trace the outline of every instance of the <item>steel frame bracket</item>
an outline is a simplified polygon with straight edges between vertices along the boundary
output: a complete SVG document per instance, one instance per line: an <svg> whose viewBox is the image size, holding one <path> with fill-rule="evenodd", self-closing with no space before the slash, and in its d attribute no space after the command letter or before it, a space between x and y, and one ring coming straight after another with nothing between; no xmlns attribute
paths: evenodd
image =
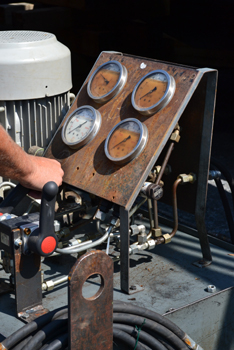
<svg viewBox="0 0 234 350"><path fill-rule="evenodd" d="M71 270L68 279L68 307L69 317L68 321L69 327L69 350L89 349L110 350L113 348L113 261L104 251L90 251L79 258ZM101 278L101 282L99 290L91 297L86 298L82 293L82 289L83 285L90 276L98 274Z"/></svg>

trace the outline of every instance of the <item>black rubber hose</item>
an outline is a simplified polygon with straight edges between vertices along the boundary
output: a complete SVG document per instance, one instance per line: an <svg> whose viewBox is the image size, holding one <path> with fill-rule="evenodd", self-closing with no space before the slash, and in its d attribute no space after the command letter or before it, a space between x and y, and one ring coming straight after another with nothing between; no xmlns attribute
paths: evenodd
<svg viewBox="0 0 234 350"><path fill-rule="evenodd" d="M134 348L137 350L145 350L146 348L139 342L137 343L137 347L135 338L131 336L123 331L115 328L113 328L113 338L116 340L118 340L123 343L130 347L130 349L134 349ZM136 348L135 347L136 346Z"/></svg>
<svg viewBox="0 0 234 350"><path fill-rule="evenodd" d="M3 341L2 344L5 348L10 349L20 341L25 338L33 332L40 329L41 328L48 323L67 312L67 307L63 307L59 309L57 309L46 314L41 316L35 320L27 324L26 325L15 332Z"/></svg>
<svg viewBox="0 0 234 350"><path fill-rule="evenodd" d="M144 343L148 346L153 350L167 350L167 348L165 346L152 336L146 332L140 329L139 336L140 341ZM114 324L113 327L121 330L129 334L135 338L137 338L138 334L138 332L135 327L121 324Z"/></svg>
<svg viewBox="0 0 234 350"><path fill-rule="evenodd" d="M133 326L137 325L139 327L145 322L144 327L143 325L144 331L148 329L158 334L164 338L168 339L169 341L176 349L181 350L187 350L188 348L182 340L176 335L168 329L165 327L151 320L144 317L138 316L132 314L116 313L114 311L113 316L113 322L116 323L121 323L128 324Z"/></svg>
<svg viewBox="0 0 234 350"><path fill-rule="evenodd" d="M27 344L24 349L25 350L30 350L35 349L35 348L37 345L45 340L47 336L51 334L61 327L63 327L66 323L67 325L67 319L61 320L60 318L59 320L55 320L50 323L37 332L34 336Z"/></svg>
<svg viewBox="0 0 234 350"><path fill-rule="evenodd" d="M57 330L52 333L48 334L45 341L46 341L47 344L51 343L53 341L58 337L63 334L68 332L68 325L67 323L62 327L58 328ZM44 345L44 342L43 343Z"/></svg>
<svg viewBox="0 0 234 350"><path fill-rule="evenodd" d="M226 194L221 181L218 177L215 181L223 206L225 213L229 229L231 241L232 241L232 244L234 244L234 223L232 214Z"/></svg>
<svg viewBox="0 0 234 350"><path fill-rule="evenodd" d="M124 313L129 313L140 316L145 317L154 321L158 323L167 328L177 335L179 338L183 340L186 336L185 332L183 331L176 325L168 319L157 313L144 308L123 302L118 302L118 301L113 303L113 312Z"/></svg>
<svg viewBox="0 0 234 350"><path fill-rule="evenodd" d="M31 334L30 336L26 338L15 346L15 347L11 349L13 350L20 350L24 349L24 346L31 340L33 336Z"/></svg>
<svg viewBox="0 0 234 350"><path fill-rule="evenodd" d="M226 179L229 185L231 191L233 203L233 207L234 205L234 179L231 174L225 166L216 159L212 157L211 158L211 165L215 166L223 175Z"/></svg>
<svg viewBox="0 0 234 350"><path fill-rule="evenodd" d="M48 335L44 341L42 346L42 344L40 345L43 347L39 347L40 350L44 350L51 342L56 340L59 337L64 334L68 334L68 326L66 323L64 326L58 329L56 329L58 330L52 333L53 334L48 334Z"/></svg>
<svg viewBox="0 0 234 350"><path fill-rule="evenodd" d="M64 334L63 334L58 337L55 340L45 347L44 348L43 346L44 350L52 350L65 349L68 344L68 333Z"/></svg>
<svg viewBox="0 0 234 350"><path fill-rule="evenodd" d="M188 346L180 337L187 338L187 335L177 326L163 316L151 311L131 304L120 302L114 302L113 323L113 339L124 344L128 349L147 350L188 350ZM4 345L7 350L54 350L67 348L68 336L68 312L67 308L61 308L41 317L27 325L23 327L8 338L4 340L4 344L10 344L9 338L11 338L11 342L17 338L17 344L14 349L7 347L2 343L0 345ZM123 309L124 312L115 312ZM139 331L137 331L136 326L138 327ZM31 330L31 334L27 333ZM35 324L37 329L35 331ZM45 322L46 324L42 327Z"/></svg>

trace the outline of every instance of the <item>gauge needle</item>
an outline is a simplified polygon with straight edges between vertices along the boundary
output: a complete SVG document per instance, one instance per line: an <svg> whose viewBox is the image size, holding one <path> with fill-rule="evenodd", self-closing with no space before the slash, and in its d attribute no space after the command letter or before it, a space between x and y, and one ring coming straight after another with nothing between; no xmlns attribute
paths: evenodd
<svg viewBox="0 0 234 350"><path fill-rule="evenodd" d="M129 136L117 144L113 147L112 148L112 149L116 147L122 143L127 141L127 140L131 138L130 134Z"/></svg>
<svg viewBox="0 0 234 350"><path fill-rule="evenodd" d="M101 73L101 75L103 78L106 84L106 85L110 83L109 82Z"/></svg>
<svg viewBox="0 0 234 350"><path fill-rule="evenodd" d="M151 93L157 90L157 89L156 85L154 88L140 98L141 99Z"/></svg>
<svg viewBox="0 0 234 350"><path fill-rule="evenodd" d="M69 134L78 128L79 128L85 124L86 123L88 122L86 121L82 124L81 124L70 131L67 133Z"/></svg>

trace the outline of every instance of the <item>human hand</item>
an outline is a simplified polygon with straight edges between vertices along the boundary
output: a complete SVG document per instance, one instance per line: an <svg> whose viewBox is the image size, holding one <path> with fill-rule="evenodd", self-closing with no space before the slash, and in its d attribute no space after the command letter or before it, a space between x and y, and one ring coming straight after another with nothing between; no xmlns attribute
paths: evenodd
<svg viewBox="0 0 234 350"><path fill-rule="evenodd" d="M26 175L23 176L19 181L23 186L28 188L32 190L41 191L44 185L50 181L54 181L59 187L62 183L62 180L64 173L59 162L53 159L28 155L29 169Z"/></svg>

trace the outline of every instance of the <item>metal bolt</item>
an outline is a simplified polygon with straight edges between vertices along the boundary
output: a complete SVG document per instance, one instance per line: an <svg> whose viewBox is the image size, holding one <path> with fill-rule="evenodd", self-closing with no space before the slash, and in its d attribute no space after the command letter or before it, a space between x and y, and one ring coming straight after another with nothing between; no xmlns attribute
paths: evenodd
<svg viewBox="0 0 234 350"><path fill-rule="evenodd" d="M209 293L215 293L216 291L216 286L212 285L208 285L207 290Z"/></svg>
<svg viewBox="0 0 234 350"><path fill-rule="evenodd" d="M135 285L131 285L133 286L130 286L130 290L136 290L137 289Z"/></svg>

